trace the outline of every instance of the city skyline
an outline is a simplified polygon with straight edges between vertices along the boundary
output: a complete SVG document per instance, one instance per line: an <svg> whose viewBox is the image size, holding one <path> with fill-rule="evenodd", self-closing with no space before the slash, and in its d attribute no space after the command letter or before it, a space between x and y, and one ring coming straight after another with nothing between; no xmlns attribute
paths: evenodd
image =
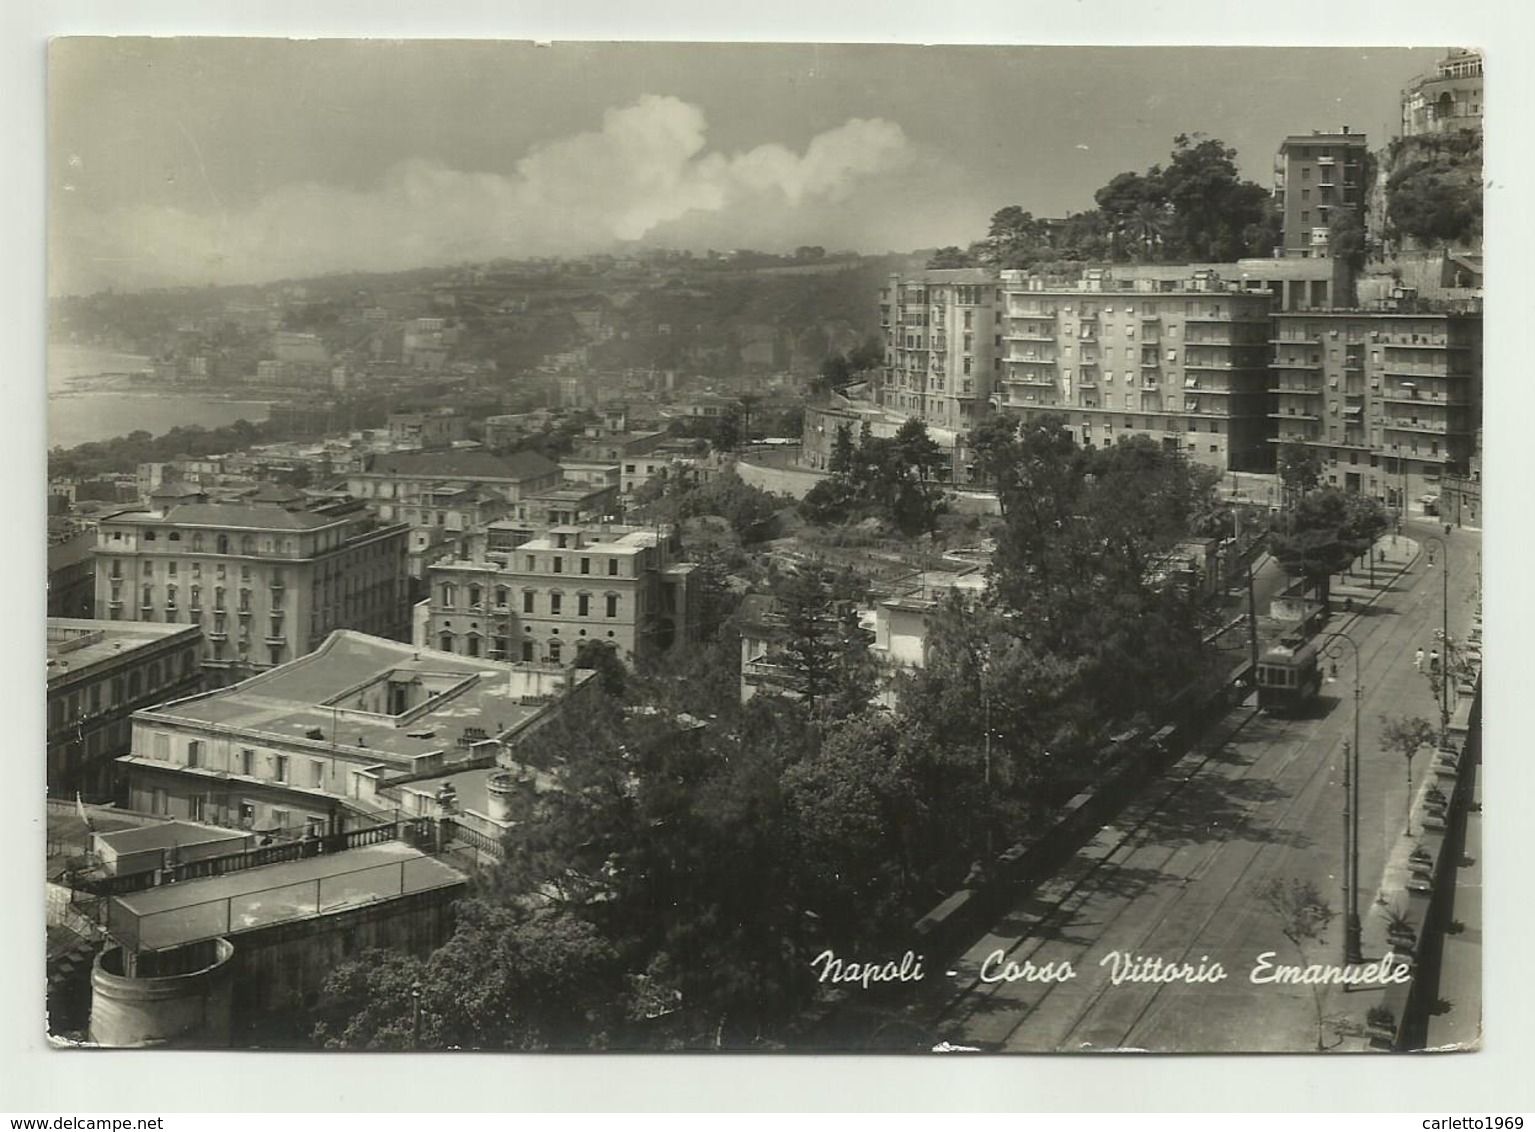
<svg viewBox="0 0 1535 1132"><path fill-rule="evenodd" d="M939 47L790 44L648 44L121 39L58 40L50 56L50 294L271 280L346 270L398 270L496 258L589 253L638 246L788 249L808 243L875 253L970 242L982 236L991 213L1011 203L1045 216L1091 209L1094 191L1117 173L1165 162L1177 133L1206 134L1236 148L1242 176L1269 186L1274 154L1285 135L1350 126L1379 146L1396 127L1398 90L1440 56L1436 48ZM1263 99L1249 97L1254 76L1262 76Z"/></svg>

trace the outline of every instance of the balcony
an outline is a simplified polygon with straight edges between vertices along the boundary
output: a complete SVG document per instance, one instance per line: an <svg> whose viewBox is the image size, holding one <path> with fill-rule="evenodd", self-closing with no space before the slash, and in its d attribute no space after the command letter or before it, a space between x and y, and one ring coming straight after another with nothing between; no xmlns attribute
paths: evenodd
<svg viewBox="0 0 1535 1132"><path fill-rule="evenodd" d="M1311 362L1288 359L1275 359L1272 363L1274 369L1301 369L1320 370L1324 367L1320 360Z"/></svg>
<svg viewBox="0 0 1535 1132"><path fill-rule="evenodd" d="M1004 378L1004 384L1031 387L1053 388L1057 387L1057 381L1053 378L1038 376L1031 376L1013 377Z"/></svg>
<svg viewBox="0 0 1535 1132"><path fill-rule="evenodd" d="M1274 387L1266 390L1269 394L1276 395L1302 396L1319 398L1324 395L1323 391L1315 388L1293 387Z"/></svg>
<svg viewBox="0 0 1535 1132"><path fill-rule="evenodd" d="M286 645L288 639L283 635L277 635L269 634L264 637L265 643L269 646L281 646Z"/></svg>
<svg viewBox="0 0 1535 1132"><path fill-rule="evenodd" d="M1320 416L1316 414L1296 412L1287 412L1283 413L1275 412L1267 414L1269 419L1282 420L1320 421Z"/></svg>
<svg viewBox="0 0 1535 1132"><path fill-rule="evenodd" d="M1440 421L1416 421L1398 419L1383 421L1384 427L1389 431L1397 431L1438 435L1444 435L1450 431L1447 423ZM1467 431L1458 428L1457 432Z"/></svg>
<svg viewBox="0 0 1535 1132"><path fill-rule="evenodd" d="M227 639L228 635L224 630L208 630L205 635L209 640L222 641Z"/></svg>
<svg viewBox="0 0 1535 1132"><path fill-rule="evenodd" d="M1268 339L1269 344L1277 346L1291 344L1316 346L1320 347L1323 343L1322 335L1288 335L1280 337L1273 337Z"/></svg>

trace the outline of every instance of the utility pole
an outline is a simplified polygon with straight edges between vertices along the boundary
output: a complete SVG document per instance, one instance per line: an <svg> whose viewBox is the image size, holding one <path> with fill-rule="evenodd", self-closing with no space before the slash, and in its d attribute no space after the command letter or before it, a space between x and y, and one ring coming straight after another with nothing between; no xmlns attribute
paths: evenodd
<svg viewBox="0 0 1535 1132"><path fill-rule="evenodd" d="M1343 748L1344 840L1343 845L1344 903L1345 911L1344 964L1362 962L1362 930L1359 912L1359 833L1361 768L1359 746L1362 659L1357 643L1344 631L1332 631L1322 638L1324 643L1337 639L1348 643L1354 652L1354 705L1351 742L1346 740Z"/></svg>

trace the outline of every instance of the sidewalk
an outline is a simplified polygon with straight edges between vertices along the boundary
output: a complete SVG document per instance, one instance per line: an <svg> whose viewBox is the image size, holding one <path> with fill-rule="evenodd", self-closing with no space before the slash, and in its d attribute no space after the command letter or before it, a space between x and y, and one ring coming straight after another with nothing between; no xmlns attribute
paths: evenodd
<svg viewBox="0 0 1535 1132"><path fill-rule="evenodd" d="M1406 536L1386 535L1378 539L1371 551L1372 555L1385 555L1374 562L1374 586L1371 585L1371 572L1369 566L1338 576L1331 588L1331 595L1336 603L1343 603L1343 599L1349 599L1357 605L1362 600L1367 606L1383 594L1391 591L1394 583L1418 557L1421 547L1417 541Z"/></svg>

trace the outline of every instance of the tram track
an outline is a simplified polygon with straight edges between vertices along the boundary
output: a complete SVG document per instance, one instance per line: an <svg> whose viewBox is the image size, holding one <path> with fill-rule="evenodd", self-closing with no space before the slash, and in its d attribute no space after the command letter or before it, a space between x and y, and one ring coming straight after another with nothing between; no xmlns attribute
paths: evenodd
<svg viewBox="0 0 1535 1132"><path fill-rule="evenodd" d="M1169 778L1110 850L1073 881L1053 906L1030 918L1026 927L997 948L1005 961L1042 963L1068 958L1076 968L1097 944L1097 940L1061 949L1061 931L1095 899L1122 901L1124 908L1145 897L1158 881L1147 879L1129 891L1112 892L1115 871L1133 876L1136 857L1154 849L1158 823L1168 819L1197 783L1213 783L1228 797L1248 782L1282 782L1309 754L1321 755L1286 792L1288 800L1281 813L1263 818L1263 829L1288 830L1297 813L1311 813L1320 803L1321 791L1337 768L1342 738L1333 734L1322 752L1315 751L1322 720L1315 721L1304 736L1278 735L1261 746L1237 774L1220 774L1230 766L1222 753L1252 728L1260 713L1244 708L1242 716L1216 742L1200 745L1196 761L1180 760L1163 778ZM1124 1048L1173 983L1135 984L1117 987L1105 977L1065 1019L1060 1040L1034 1045L1033 1049ZM1032 1002L1017 1001L1013 983L981 981L979 969L966 986L948 999L937 1020L940 1028L962 1026L991 1010L1000 1000L1013 998L1021 1015L1004 1033L983 1042L991 1048L1005 1047L1033 1020L1042 1017L1041 1008L1054 997L1059 1001L1071 984L1027 984ZM1232 839L1256 831L1258 813L1275 799L1256 796L1238 807L1239 815L1194 862L1174 871L1178 882L1152 921L1138 929L1131 951L1138 951L1190 908L1191 891L1232 853ZM1262 861L1273 858L1273 844L1260 842L1244 853L1234 876L1207 907L1194 916L1184 938L1195 941L1163 953L1170 960L1191 961L1209 948L1197 943L1221 917L1232 917L1232 902L1247 890ZM1394 643L1400 632L1379 633L1373 624L1365 641L1359 641L1358 614L1344 624L1359 646L1361 677L1401 655ZM1142 867L1159 879L1190 846L1179 842ZM1095 1018L1110 988L1129 1012L1108 1028ZM1093 1041L1071 1043L1089 1025ZM962 1034L948 1035L973 1044L976 1039ZM1372 620L1388 612L1377 603ZM1410 612L1422 619L1421 601Z"/></svg>

